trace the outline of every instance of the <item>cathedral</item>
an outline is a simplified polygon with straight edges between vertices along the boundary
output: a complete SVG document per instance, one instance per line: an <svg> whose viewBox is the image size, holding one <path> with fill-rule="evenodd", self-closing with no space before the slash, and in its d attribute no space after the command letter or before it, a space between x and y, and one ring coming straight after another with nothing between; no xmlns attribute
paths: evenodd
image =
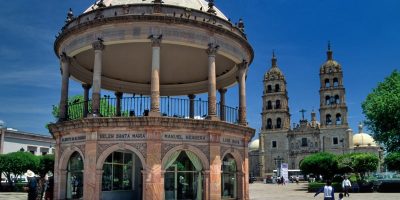
<svg viewBox="0 0 400 200"><path fill-rule="evenodd" d="M320 80L320 87L319 92L320 102L319 113L320 119L318 120L314 109L311 113L311 120L309 121L304 115L305 110L300 111L303 115L299 123L291 125L290 113L289 109L287 83L284 75L277 64L277 59L273 53L271 68L265 74L263 79L264 87L262 98L263 105L261 114L262 116L262 125L260 134L258 140L254 140L249 146L250 150L249 154L251 175L258 177L264 177L274 175L273 172L283 163L287 163L289 171L299 169L300 162L307 156L319 152L328 152L336 154L341 154L353 152L371 152L379 155L380 149L373 140L371 136L362 132L362 124L359 128L359 133L354 135L348 124L348 117L345 95L345 87L343 81L343 73L341 65L333 59L333 52L328 44L327 59L321 66L319 74Z"/></svg>

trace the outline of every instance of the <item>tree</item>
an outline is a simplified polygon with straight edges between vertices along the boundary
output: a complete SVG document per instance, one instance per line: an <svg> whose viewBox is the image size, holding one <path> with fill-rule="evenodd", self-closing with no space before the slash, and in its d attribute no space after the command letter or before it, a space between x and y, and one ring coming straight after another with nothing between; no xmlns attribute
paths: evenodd
<svg viewBox="0 0 400 200"><path fill-rule="evenodd" d="M378 142L384 144L388 152L400 151L400 82L400 73L396 69L389 77L385 78L384 82L378 84L377 88L374 89L372 93L368 95L366 99L362 104L363 113L364 113L367 119L365 123L369 128L371 130L375 133L373 137Z"/></svg>
<svg viewBox="0 0 400 200"><path fill-rule="evenodd" d="M13 180L11 179L11 175L19 176L25 173L27 170L36 171L39 164L39 160L38 157L28 152L24 152L18 151L20 152L15 152L6 154L2 156L2 166L4 171L3 171L7 178L11 186L13 182Z"/></svg>
<svg viewBox="0 0 400 200"><path fill-rule="evenodd" d="M48 172L54 173L54 163L55 159L54 155L50 154L46 154L48 155L39 156L38 158L39 158L38 168L37 166L35 173L39 175L40 177L38 186L37 190L41 197L43 197L45 182L45 177Z"/></svg>
<svg viewBox="0 0 400 200"><path fill-rule="evenodd" d="M388 170L396 171L400 171L400 152L391 152L386 156L384 161L386 166L387 166Z"/></svg>
<svg viewBox="0 0 400 200"><path fill-rule="evenodd" d="M379 164L379 160L378 156L375 155L370 153L355 153L351 155L351 156L353 160L353 166L354 172L356 172L360 174L362 180L364 179L365 175L367 172L371 172L376 170Z"/></svg>
<svg viewBox="0 0 400 200"><path fill-rule="evenodd" d="M338 165L336 157L332 154L331 153L321 152L323 153L318 153L305 157L303 160L300 164L300 169L306 174L322 175L325 180L330 179L334 176L338 169Z"/></svg>
<svg viewBox="0 0 400 200"><path fill-rule="evenodd" d="M341 175L342 174L350 173L354 171L353 160L352 155L354 154L345 154L337 156L338 167L338 171Z"/></svg>

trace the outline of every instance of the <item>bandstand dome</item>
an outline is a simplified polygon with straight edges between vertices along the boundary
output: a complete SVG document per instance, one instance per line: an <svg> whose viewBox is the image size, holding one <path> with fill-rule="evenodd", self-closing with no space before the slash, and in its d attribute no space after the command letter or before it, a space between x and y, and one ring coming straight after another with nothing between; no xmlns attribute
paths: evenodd
<svg viewBox="0 0 400 200"><path fill-rule="evenodd" d="M208 2L204 0L163 0L163 4L167 5L171 5L178 6L201 11L206 11L208 7ZM152 0L105 0L103 1L106 6L114 5L118 5L139 4L150 4L154 1ZM217 16L222 18L226 20L228 20L228 19L219 9L215 8ZM90 11L94 8L96 8L96 6L91 6L84 12L88 12Z"/></svg>

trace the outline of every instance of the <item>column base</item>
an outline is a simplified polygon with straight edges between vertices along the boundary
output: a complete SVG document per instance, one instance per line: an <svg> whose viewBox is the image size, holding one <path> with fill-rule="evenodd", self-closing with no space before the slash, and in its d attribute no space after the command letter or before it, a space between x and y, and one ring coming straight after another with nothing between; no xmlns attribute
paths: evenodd
<svg viewBox="0 0 400 200"><path fill-rule="evenodd" d="M162 114L158 111L150 111L148 115L150 117L160 117L161 115Z"/></svg>
<svg viewBox="0 0 400 200"><path fill-rule="evenodd" d="M213 121L219 121L220 119L215 115L210 115L205 118L205 119Z"/></svg>

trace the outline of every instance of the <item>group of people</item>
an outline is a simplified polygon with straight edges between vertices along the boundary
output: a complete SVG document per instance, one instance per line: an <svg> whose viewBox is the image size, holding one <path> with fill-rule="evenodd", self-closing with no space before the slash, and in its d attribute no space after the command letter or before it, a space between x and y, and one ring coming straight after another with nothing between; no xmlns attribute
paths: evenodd
<svg viewBox="0 0 400 200"><path fill-rule="evenodd" d="M332 187L332 183L329 179L326 183L326 185L319 190L318 190L314 196L314 197L321 193L324 193L324 200L333 200L335 199L334 194L334 188ZM344 197L345 196L349 197L350 196L349 192L351 188L351 184L350 180L346 177L344 177L344 179L342 182L342 187L344 194L343 193L339 193L339 200L342 200Z"/></svg>
<svg viewBox="0 0 400 200"><path fill-rule="evenodd" d="M38 178L34 176L29 176L28 178L28 182L26 186L26 189L28 193L28 200L36 200L39 195L41 195L42 194L38 194L38 186L39 188ZM44 193L45 200L52 200L53 198L53 187L54 181L53 177L49 177L46 181L44 186L45 186L44 190L45 194Z"/></svg>

